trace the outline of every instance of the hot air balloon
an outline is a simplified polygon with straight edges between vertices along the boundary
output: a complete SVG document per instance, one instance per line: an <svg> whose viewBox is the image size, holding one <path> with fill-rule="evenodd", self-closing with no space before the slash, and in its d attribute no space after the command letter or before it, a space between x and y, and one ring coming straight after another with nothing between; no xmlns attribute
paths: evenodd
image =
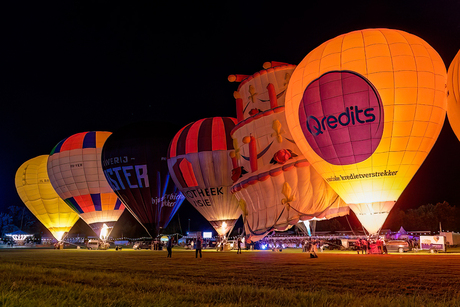
<svg viewBox="0 0 460 307"><path fill-rule="evenodd" d="M309 53L295 69L288 87L286 99L286 116L290 131L301 151L317 170L351 208L370 234L377 234L389 212L432 148L443 126L446 109L446 71L442 59L432 47L419 37L399 30L383 29L367 29L341 35L324 43Z"/></svg>
<svg viewBox="0 0 460 307"><path fill-rule="evenodd" d="M214 117L204 119L191 123L180 130L172 140L168 152L168 167L174 181L186 198L210 223L221 237L227 235L233 228L241 213L237 199L229 192L232 185L231 175L232 163L229 153L234 149L230 133L235 125L236 119L228 117Z"/></svg>
<svg viewBox="0 0 460 307"><path fill-rule="evenodd" d="M459 90L460 82L460 50L454 58L450 65L448 70L447 87L448 91L447 102L447 115L451 126L458 139L460 140L460 88Z"/></svg>
<svg viewBox="0 0 460 307"><path fill-rule="evenodd" d="M108 236L107 227L111 229L124 211L125 207L112 190L105 178L102 168L101 161L101 154L103 145L111 132L93 131L91 132L84 132L75 134L63 140L56 145L51 152L48 161L47 168L51 184L61 198L99 235L101 239Z"/></svg>
<svg viewBox="0 0 460 307"><path fill-rule="evenodd" d="M48 155L42 155L27 161L20 166L16 173L15 180L16 189L21 199L34 216L47 228L58 241L62 240L65 233L68 233L79 218L78 214L69 207L55 191L51 184L48 176L47 167Z"/></svg>
<svg viewBox="0 0 460 307"><path fill-rule="evenodd" d="M331 218L348 214L349 210L347 206L312 167L299 150L289 132L284 113L285 93L292 73L296 66L277 62L269 62L264 64L265 69L251 76L244 78L230 77L229 80L242 80L235 95L239 122L231 132L234 143L235 150L232 154L234 165L234 183L232 187L232 191L239 201L243 214L246 232L251 241L257 241L261 239L269 232L273 230L285 231L300 221L306 220Z"/></svg>
<svg viewBox="0 0 460 307"><path fill-rule="evenodd" d="M170 124L159 122L142 122L126 126L115 132L109 137L104 145L102 153L102 165L105 175L113 190L143 226L151 236L155 237L159 234L161 229L166 227L184 200L183 196L170 179L166 157L169 143L177 129Z"/></svg>

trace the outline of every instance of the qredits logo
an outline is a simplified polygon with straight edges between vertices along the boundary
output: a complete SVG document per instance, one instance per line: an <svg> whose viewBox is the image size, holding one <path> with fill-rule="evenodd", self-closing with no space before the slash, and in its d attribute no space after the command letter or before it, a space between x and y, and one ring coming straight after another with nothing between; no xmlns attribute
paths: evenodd
<svg viewBox="0 0 460 307"><path fill-rule="evenodd" d="M299 109L299 118L303 133L313 150L321 157L328 162L335 165L347 165L364 161L372 155L380 142L383 133L384 119L383 108L380 96L374 86L365 77L350 71L331 71L323 75L309 84L305 90Z"/></svg>

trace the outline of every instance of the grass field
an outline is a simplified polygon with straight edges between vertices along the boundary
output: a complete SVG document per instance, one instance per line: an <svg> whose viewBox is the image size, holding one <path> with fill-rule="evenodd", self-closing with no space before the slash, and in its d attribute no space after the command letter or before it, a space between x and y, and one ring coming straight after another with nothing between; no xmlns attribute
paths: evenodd
<svg viewBox="0 0 460 307"><path fill-rule="evenodd" d="M76 250L18 249L0 249L0 306L311 306L460 306L460 254L419 254L360 255L342 252L333 253L329 252L319 253L319 259L310 259L308 253L303 253L299 250L286 250L282 252L262 251L245 251L240 255L233 252L218 253L214 250L203 251L203 258L196 260L194 252L173 248L173 258L166 258L166 251L134 251L129 249L100 251Z"/></svg>

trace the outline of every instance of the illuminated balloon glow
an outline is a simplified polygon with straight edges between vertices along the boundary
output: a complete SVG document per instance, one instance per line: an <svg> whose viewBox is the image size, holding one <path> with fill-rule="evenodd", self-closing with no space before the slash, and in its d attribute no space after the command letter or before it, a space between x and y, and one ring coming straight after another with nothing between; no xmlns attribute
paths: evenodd
<svg viewBox="0 0 460 307"><path fill-rule="evenodd" d="M101 153L103 145L111 133L109 132L94 131L79 133L71 136L63 140L56 145L51 152L49 157L47 166L50 182L59 196L99 235L100 230L104 223L112 229L114 225L124 211L125 207L114 193L106 180L102 169L101 160Z"/></svg>
<svg viewBox="0 0 460 307"><path fill-rule="evenodd" d="M451 63L448 70L447 87L448 91L447 104L447 113L450 124L454 132L459 140L460 140L460 83L460 50Z"/></svg>
<svg viewBox="0 0 460 307"><path fill-rule="evenodd" d="M115 132L109 137L104 145L102 153L102 166L106 177L113 190L123 202L127 208L145 228L152 237L156 237L162 228L166 228L185 198L170 179L166 157L169 143L177 130L176 126L160 122L142 122L126 126Z"/></svg>
<svg viewBox="0 0 460 307"><path fill-rule="evenodd" d="M16 189L21 199L34 216L47 228L58 241L62 239L64 234L69 232L79 218L78 214L73 211L59 196L51 185L48 175L47 168L48 155L42 155L27 161L20 166L16 173L15 180Z"/></svg>
<svg viewBox="0 0 460 307"><path fill-rule="evenodd" d="M293 137L303 154L357 215L364 227L373 234L378 232L393 206L432 148L442 128L446 111L446 73L444 63L436 51L422 39L402 31L386 29L368 29L341 35L324 43L309 53L296 68L289 83L286 100L286 118Z"/></svg>
<svg viewBox="0 0 460 307"><path fill-rule="evenodd" d="M235 150L232 154L234 161L233 177L234 183L232 191L238 199L243 212L245 228L250 240L255 241L262 239L267 233L273 230L286 230L302 220L331 218L348 214L349 210L347 206L312 167L302 154L291 137L284 114L285 93L292 73L296 66L278 62L264 63L265 69L251 76L244 78L230 77L229 80L241 81L238 90L235 95L239 122L231 132L234 144Z"/></svg>
<svg viewBox="0 0 460 307"><path fill-rule="evenodd" d="M233 144L229 133L235 125L236 119L228 117L214 117L200 120L184 127L176 134L171 142L168 154L168 166L175 183L187 199L210 223L220 236L224 236L232 230L241 213L237 200L230 191L232 184L231 176L232 160L229 154L233 149Z"/></svg>

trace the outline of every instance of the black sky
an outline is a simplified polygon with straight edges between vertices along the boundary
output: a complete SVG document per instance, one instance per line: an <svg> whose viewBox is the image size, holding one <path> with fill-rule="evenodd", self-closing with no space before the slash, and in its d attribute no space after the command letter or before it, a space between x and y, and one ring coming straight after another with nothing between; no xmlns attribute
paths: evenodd
<svg viewBox="0 0 460 307"><path fill-rule="evenodd" d="M303 4L293 1L268 2L264 1L189 2L171 1L147 1L138 3L110 1L44 1L24 2L12 1L1 6L0 13L1 36L0 94L2 113L0 124L1 131L0 212L12 205L22 205L14 186L14 176L18 167L27 160L42 154L48 154L57 142L75 133L92 130L113 131L131 122L143 120L168 120L182 126L199 119L214 116L236 116L233 92L238 85L227 82L227 76L232 73L251 74L261 70L264 61L279 61L298 64L307 53L328 39L353 30L379 27L400 29L421 37L435 48L448 66L460 47L460 5L458 1L373 1L361 2L345 1L341 4L323 1L307 1ZM435 147L396 205L401 208L413 208L424 204L446 201L460 207L460 145L447 122Z"/></svg>

